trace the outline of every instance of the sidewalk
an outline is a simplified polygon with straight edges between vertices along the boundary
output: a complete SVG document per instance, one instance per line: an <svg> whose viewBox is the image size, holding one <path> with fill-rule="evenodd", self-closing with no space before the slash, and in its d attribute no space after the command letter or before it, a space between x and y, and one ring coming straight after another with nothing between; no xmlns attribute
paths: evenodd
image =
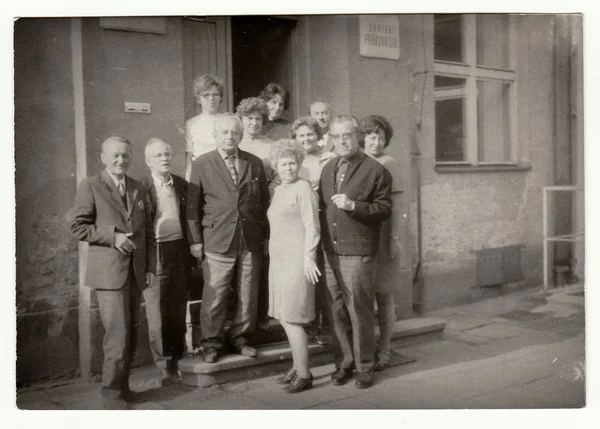
<svg viewBox="0 0 600 429"><path fill-rule="evenodd" d="M333 370L333 364L313 368L315 383L313 389L294 395L283 394L282 387L274 383L275 376L205 388L194 388L181 385L160 388L153 368L141 368L133 374L132 388L140 393L140 400L131 407L138 410L255 409L436 409L572 408L585 406L585 321L582 294L561 292L543 298L536 288L430 313L426 316L445 319L447 323L443 339L394 350L416 361L392 367L376 375L375 385L363 391L355 387L353 380L344 386L332 386L329 375ZM90 410L100 408L99 384L72 383L60 386L39 386L17 392L17 406L22 409Z"/></svg>

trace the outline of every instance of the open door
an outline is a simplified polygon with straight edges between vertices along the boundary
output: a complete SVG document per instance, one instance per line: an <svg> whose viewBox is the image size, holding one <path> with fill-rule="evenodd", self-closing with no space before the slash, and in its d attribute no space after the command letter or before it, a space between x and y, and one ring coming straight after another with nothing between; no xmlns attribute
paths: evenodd
<svg viewBox="0 0 600 429"><path fill-rule="evenodd" d="M261 91L267 84L272 82L280 84L289 92L292 102L290 108L281 115L286 119L291 120L295 118L294 103L295 92L293 71L294 67L294 31L296 24L296 20L292 18L287 18L263 16L235 16L231 18L232 50L233 110L242 99L259 95Z"/></svg>

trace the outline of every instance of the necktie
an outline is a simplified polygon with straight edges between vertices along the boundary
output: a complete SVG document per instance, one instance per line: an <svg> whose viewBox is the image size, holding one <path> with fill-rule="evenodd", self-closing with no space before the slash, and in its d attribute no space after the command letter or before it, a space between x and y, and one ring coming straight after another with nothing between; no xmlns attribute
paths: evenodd
<svg viewBox="0 0 600 429"><path fill-rule="evenodd" d="M229 172L236 186L238 185L238 173L237 169L235 165L236 156L234 155L227 155L225 159Z"/></svg>
<svg viewBox="0 0 600 429"><path fill-rule="evenodd" d="M348 168L348 161L343 158L341 158L340 162L338 165L336 175L336 188L338 193L339 193L346 175Z"/></svg>
<svg viewBox="0 0 600 429"><path fill-rule="evenodd" d="M123 182L119 180L118 185L118 190L126 209L128 208L127 206L127 202L125 186Z"/></svg>

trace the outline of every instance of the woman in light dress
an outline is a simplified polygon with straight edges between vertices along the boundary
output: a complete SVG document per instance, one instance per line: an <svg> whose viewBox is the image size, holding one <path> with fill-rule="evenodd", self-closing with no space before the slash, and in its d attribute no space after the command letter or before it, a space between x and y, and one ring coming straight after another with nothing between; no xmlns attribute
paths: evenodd
<svg viewBox="0 0 600 429"><path fill-rule="evenodd" d="M375 371L381 371L389 366L391 355L391 337L394 328L395 320L394 290L397 286L398 278L398 260L401 250L400 236L402 223L402 175L400 165L395 159L385 153L384 150L389 144L393 135L393 131L387 120L380 116L367 116L360 121L360 125L365 137L362 145L366 154L383 165L390 173L392 177L392 216L382 224L380 234L380 243L377 255L377 266L375 274L375 300L377 304L380 337L375 359Z"/></svg>
<svg viewBox="0 0 600 429"><path fill-rule="evenodd" d="M299 171L305 156L302 148L294 140L282 140L277 142L272 155L272 162L282 180L282 184L276 188L267 213L270 227L269 251L270 257L269 282L269 316L279 320L285 331L292 349L293 366L281 380L287 393L296 393L312 387L313 377L309 369L308 354L308 341L304 326L315 318L315 286L321 273L317 266L316 258L320 237L317 196L307 181L299 179Z"/></svg>
<svg viewBox="0 0 600 429"><path fill-rule="evenodd" d="M325 149L318 144L322 137L320 128L317 120L309 116L305 116L295 120L291 128L291 135L294 140L301 145L305 152L305 158L300 169L299 177L309 182L315 193L318 189L321 173L323 168L326 163L337 156L333 153ZM326 334L327 329L331 326L331 319L330 310L327 304L326 299L325 285L320 281L316 286L315 296L317 317L311 326L306 328L311 338L318 344L323 345L330 343L330 336ZM324 258L320 248L317 257L317 261L319 269L324 270Z"/></svg>
<svg viewBox="0 0 600 429"><path fill-rule="evenodd" d="M275 83L269 83L261 92L260 97L267 103L268 109L268 118L264 125L263 132L266 136L275 141L285 138L289 138L289 132L290 122L287 120L281 117L282 113L290 107L290 99L289 92L279 85Z"/></svg>
<svg viewBox="0 0 600 429"><path fill-rule="evenodd" d="M224 90L224 85L222 80L218 77L209 74L205 74L195 79L193 83L193 92L197 102L201 105L202 111L200 114L186 121L185 128L186 152L186 165L185 176L186 180L190 180L192 162L199 156L216 148L213 135L214 127L214 121L219 112L219 107L223 100Z"/></svg>

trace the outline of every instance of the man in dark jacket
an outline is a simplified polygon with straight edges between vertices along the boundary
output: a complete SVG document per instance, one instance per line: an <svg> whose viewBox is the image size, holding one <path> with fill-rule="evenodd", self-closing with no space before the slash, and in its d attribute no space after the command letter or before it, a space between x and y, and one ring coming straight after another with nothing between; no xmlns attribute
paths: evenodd
<svg viewBox="0 0 600 429"><path fill-rule="evenodd" d="M190 252L199 260L205 257L202 266L204 285L200 317L205 362L216 362L225 347L224 330L227 313L227 297L231 286L235 289L236 305L235 314L228 332L229 344L237 353L247 357L257 357L257 351L248 344L248 337L256 329L258 288L262 256L268 236L268 223L266 215L270 196L264 166L261 159L247 152L237 149L243 135L243 125L237 116L230 114L221 114L215 121L214 135L217 148L200 156L192 165L188 217Z"/></svg>
<svg viewBox="0 0 600 429"><path fill-rule="evenodd" d="M185 350L186 310L191 257L187 237L187 182L181 177L170 173L172 158L171 146L160 139L154 138L147 142L145 149L145 161L151 171L140 179L146 188L157 245L156 272L157 281L154 287L148 289L145 300L151 349L156 364L164 373L162 386L170 384L178 380L177 362L183 357Z"/></svg>
<svg viewBox="0 0 600 429"><path fill-rule="evenodd" d="M372 273L378 246L380 224L391 215L391 176L383 166L360 151L359 142L362 137L358 120L352 116L340 115L331 120L330 133L338 156L326 164L322 172L319 189L321 231L325 257L325 278L328 292L327 299L332 309L334 328L333 342L335 357L336 371L332 375L332 382L337 385L345 384L352 375L354 366L357 370L356 387L366 388L372 385L375 348L375 325L373 304L374 300Z"/></svg>
<svg viewBox="0 0 600 429"><path fill-rule="evenodd" d="M88 243L87 262L85 285L96 290L100 315L104 329L103 350L102 386L101 390L103 407L111 409L127 409L126 401L134 399L128 383L136 345L141 296L146 298L148 291L155 285L156 246L150 213L148 209L146 191L142 184L126 175L131 161L131 143L125 138L115 136L109 138L102 143L101 161L107 167L100 174L86 178L80 184L70 216L72 234L77 239Z"/></svg>

